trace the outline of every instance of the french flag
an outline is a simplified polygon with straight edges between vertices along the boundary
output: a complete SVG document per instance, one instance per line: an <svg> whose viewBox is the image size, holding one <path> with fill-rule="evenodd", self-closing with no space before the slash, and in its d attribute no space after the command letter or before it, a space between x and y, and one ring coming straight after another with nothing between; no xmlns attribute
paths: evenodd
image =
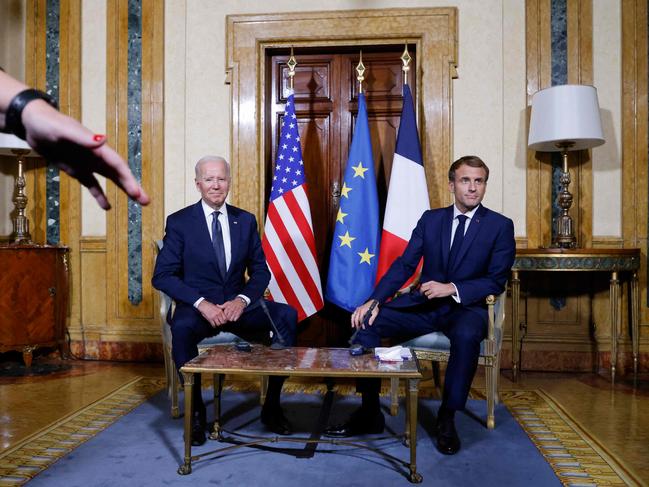
<svg viewBox="0 0 649 487"><path fill-rule="evenodd" d="M409 86L404 85L403 105L392 168L385 211L376 282L385 274L395 259L401 256L407 245L413 230L423 213L430 208L427 186L420 143L418 135L413 101ZM418 275L421 267L421 261L418 269L412 277L402 287L407 288Z"/></svg>

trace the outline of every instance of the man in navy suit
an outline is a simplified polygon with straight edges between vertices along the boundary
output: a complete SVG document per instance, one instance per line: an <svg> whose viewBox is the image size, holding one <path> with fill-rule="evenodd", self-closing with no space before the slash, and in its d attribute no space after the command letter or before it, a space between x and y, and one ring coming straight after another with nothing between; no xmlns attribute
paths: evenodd
<svg viewBox="0 0 649 487"><path fill-rule="evenodd" d="M291 306L270 301L261 303L270 277L253 214L225 203L231 181L229 164L222 157L206 156L199 160L195 168L195 184L201 195L200 201L168 216L163 248L158 255L152 281L153 286L169 295L177 303L171 322L173 358L178 368L198 354L197 344L205 338L226 330L247 339L252 339L273 328L263 308L264 304L278 331L273 338L288 346L295 345L297 314ZM280 407L280 393L285 377L270 377L266 400L262 410L261 419L268 429L278 434L290 434L291 428ZM201 393L200 374L193 390L192 443L198 445L205 443L206 415ZM250 279L245 280L246 270Z"/></svg>
<svg viewBox="0 0 649 487"><path fill-rule="evenodd" d="M455 204L446 208L426 211L420 219L402 256L397 259L377 285L367 302L357 308L352 315L352 327L360 328L355 341L367 349L379 346L382 337L410 338L436 331L444 331L451 343L450 356L446 372L442 402L437 417L437 449L444 454L454 454L460 449L460 441L454 425L454 412L464 409L478 361L481 342L487 335L487 310L484 298L491 294L500 294L504 289L515 255L514 227L511 220L480 205L485 193L489 170L485 163L477 156L465 156L454 162L449 169L449 190L454 194ZM328 428L324 433L329 436L343 437L366 433L381 433L384 428L384 419L379 407L380 380L366 379L358 381L357 388L362 394L362 405L346 423ZM423 265L419 288L386 303L415 271L423 256ZM362 322L373 304L367 324Z"/></svg>

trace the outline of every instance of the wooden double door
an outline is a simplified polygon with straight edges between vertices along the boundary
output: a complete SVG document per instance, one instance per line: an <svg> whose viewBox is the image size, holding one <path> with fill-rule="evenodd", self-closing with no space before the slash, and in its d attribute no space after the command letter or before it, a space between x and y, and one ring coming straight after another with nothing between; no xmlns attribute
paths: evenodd
<svg viewBox="0 0 649 487"><path fill-rule="evenodd" d="M359 47L345 48L336 47L335 50L317 49L306 49L295 52L297 64L294 80L295 106L298 121L316 244L317 257L324 291L326 284L332 237L344 173L358 109L358 86L356 68L359 61ZM366 68L363 89L366 97L379 199L381 219L384 211L401 110L404 79L401 57L404 48L402 44L390 46L363 47L362 61ZM281 120L289 93L287 60L289 56L285 49L281 51L268 51L266 59L266 99L270 101L265 112L266 128L265 167L267 184L265 201L268 201ZM298 341L301 346L344 346L350 334L349 314L327 303L325 309L299 324ZM408 49L412 58L408 83L416 101L415 82L415 53L413 45Z"/></svg>

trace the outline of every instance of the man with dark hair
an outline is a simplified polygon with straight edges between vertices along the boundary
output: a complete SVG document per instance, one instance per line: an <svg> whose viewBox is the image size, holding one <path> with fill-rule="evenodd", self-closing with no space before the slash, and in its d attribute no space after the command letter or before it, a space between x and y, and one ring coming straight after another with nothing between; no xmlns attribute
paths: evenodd
<svg viewBox="0 0 649 487"><path fill-rule="evenodd" d="M442 402L437 417L437 449L444 454L454 454L460 449L460 441L454 425L454 413L464 408L478 363L480 344L487 334L487 311L485 299L489 294L502 294L515 256L514 226L511 220L480 205L485 193L489 169L478 156L465 156L454 162L449 169L449 189L454 195L455 203L449 207L426 211L420 219L402 256L396 259L374 290L368 301L354 311L351 319L353 327L360 329L354 341L366 348L378 347L382 337L412 338L435 331L444 331L451 343L450 356L445 377ZM362 393L362 405L346 423L327 428L327 436L344 437L367 433L381 433L385 426L379 403L380 379L364 379L357 382L357 390ZM423 257L423 264L419 286L409 293L388 301L414 272ZM374 304L366 327L362 319Z"/></svg>
<svg viewBox="0 0 649 487"><path fill-rule="evenodd" d="M271 318L275 324L280 335L273 338L288 346L295 346L297 312L291 306L270 301L261 303L270 277L257 229L256 218L250 213L225 203L231 181L229 164L225 159L215 156L207 156L199 160L195 169L195 184L201 195L201 200L169 216L162 248L157 258L152 282L154 287L164 292L176 301L176 308L171 320L172 354L178 369L198 354L197 346L200 341L221 331L231 332L248 340L272 329ZM261 418L269 430L282 435L290 434L291 428L280 407L280 393L285 377L271 376ZM192 419L192 445L204 444L206 427L205 408L201 394L200 374L195 378ZM269 315L264 312L261 305L265 304ZM245 280L246 271L250 279Z"/></svg>

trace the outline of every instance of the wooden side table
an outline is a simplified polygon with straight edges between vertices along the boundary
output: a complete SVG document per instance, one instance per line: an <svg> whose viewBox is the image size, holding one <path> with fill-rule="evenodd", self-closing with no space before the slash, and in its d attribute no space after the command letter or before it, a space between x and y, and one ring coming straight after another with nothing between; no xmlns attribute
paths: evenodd
<svg viewBox="0 0 649 487"><path fill-rule="evenodd" d="M617 335L621 322L621 307L620 276L628 278L630 285L633 367L636 375L638 368L638 349L639 345L638 334L639 300L637 272L640 267L640 249L568 249L547 248L543 249L521 249L517 250L512 272L512 364L514 381L518 376L520 355L519 326L518 319L520 307L520 274L530 272L610 272L609 310L611 331L611 381L615 380L617 356Z"/></svg>
<svg viewBox="0 0 649 487"><path fill-rule="evenodd" d="M37 347L55 346L60 347L64 340L68 298L68 248L61 246L47 246L32 244L0 245L0 324L0 352L15 350L22 352L24 361L27 367L31 366L33 352Z"/></svg>

